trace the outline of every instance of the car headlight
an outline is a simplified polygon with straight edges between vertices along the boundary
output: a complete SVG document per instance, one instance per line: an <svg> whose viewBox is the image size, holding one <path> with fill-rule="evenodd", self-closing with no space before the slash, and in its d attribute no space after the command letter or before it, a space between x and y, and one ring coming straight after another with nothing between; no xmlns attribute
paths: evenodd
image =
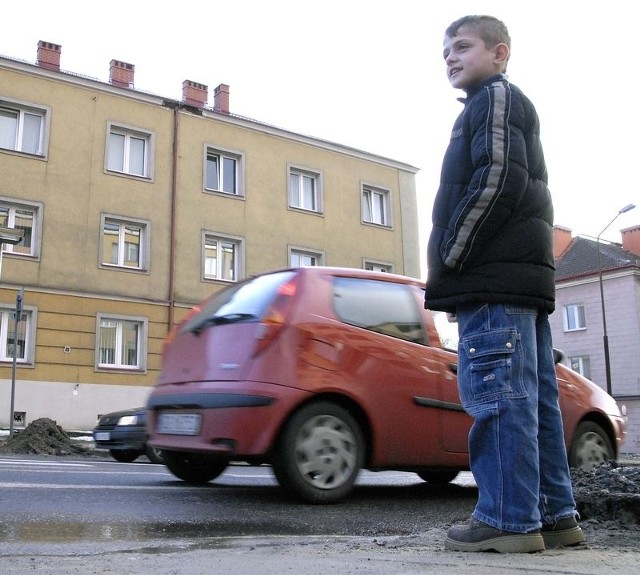
<svg viewBox="0 0 640 575"><path fill-rule="evenodd" d="M124 416L119 419L117 423L118 426L126 426L137 425L139 422L139 416L135 415L131 415L127 416Z"/></svg>

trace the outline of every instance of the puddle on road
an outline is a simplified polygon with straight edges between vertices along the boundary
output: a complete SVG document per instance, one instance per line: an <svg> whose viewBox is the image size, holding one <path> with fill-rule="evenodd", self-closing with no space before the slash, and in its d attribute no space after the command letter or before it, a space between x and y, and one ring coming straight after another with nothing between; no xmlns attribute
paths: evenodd
<svg viewBox="0 0 640 575"><path fill-rule="evenodd" d="M228 523L188 523L184 522L170 523L107 523L59 522L41 521L0 525L0 542L66 543L88 541L105 542L128 541L126 542L166 539L186 539L237 536L264 536L274 529L271 521L271 530L259 525L236 525L232 526ZM294 527L282 525L280 529L275 525L278 535L300 535Z"/></svg>

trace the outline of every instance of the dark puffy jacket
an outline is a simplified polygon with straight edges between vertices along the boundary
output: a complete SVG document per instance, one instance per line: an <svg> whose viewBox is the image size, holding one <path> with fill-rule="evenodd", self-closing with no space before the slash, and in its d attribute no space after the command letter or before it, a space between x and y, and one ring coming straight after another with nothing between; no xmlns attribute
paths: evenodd
<svg viewBox="0 0 640 575"><path fill-rule="evenodd" d="M539 120L533 105L516 86L510 84L504 75L497 75L468 93L464 109L456 121L442 167L440 186L434 201L432 229L428 245L428 270L425 299L425 308L453 312L459 303L510 303L534 306L552 312L555 306L555 295L553 245L553 207L547 184L547 173L539 133Z"/></svg>

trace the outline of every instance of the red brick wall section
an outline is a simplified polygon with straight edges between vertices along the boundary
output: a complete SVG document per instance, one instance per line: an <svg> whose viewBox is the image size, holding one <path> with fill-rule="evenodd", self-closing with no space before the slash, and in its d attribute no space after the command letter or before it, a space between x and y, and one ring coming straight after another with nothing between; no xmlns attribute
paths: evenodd
<svg viewBox="0 0 640 575"><path fill-rule="evenodd" d="M135 65L119 61L114 59L110 63L110 75L109 80L112 85L127 88L133 88L134 84Z"/></svg>
<svg viewBox="0 0 640 575"><path fill-rule="evenodd" d="M59 71L60 69L61 49L60 45L40 40L38 44L37 55L37 66L44 68Z"/></svg>

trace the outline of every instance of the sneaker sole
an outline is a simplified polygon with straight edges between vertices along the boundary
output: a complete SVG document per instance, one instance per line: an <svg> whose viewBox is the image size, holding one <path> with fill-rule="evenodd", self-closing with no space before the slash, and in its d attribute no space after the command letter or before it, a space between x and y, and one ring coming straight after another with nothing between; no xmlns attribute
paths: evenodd
<svg viewBox="0 0 640 575"><path fill-rule="evenodd" d="M581 528L578 526L573 528L564 530L543 532L542 535L546 548L553 548L577 545L585 541L585 536Z"/></svg>
<svg viewBox="0 0 640 575"><path fill-rule="evenodd" d="M449 550L470 552L493 551L501 553L533 553L545 550L545 542L541 534L538 533L534 534L524 534L504 535L490 539L476 542L463 542L454 540L447 537L444 543L445 549Z"/></svg>

